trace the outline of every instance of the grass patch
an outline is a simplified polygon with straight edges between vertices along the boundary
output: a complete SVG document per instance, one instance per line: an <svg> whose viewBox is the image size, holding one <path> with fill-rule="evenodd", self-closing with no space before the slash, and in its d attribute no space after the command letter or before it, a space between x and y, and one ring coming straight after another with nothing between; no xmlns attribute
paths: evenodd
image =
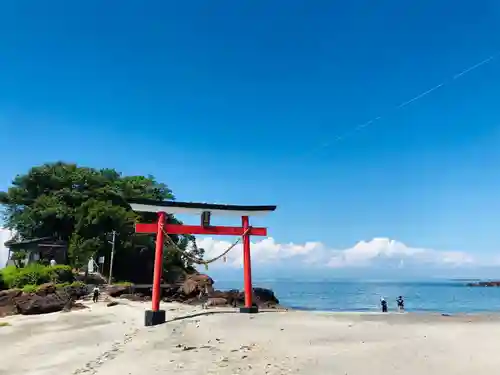
<svg viewBox="0 0 500 375"><path fill-rule="evenodd" d="M119 286L130 287L134 284L132 282L124 281L118 281L120 282L116 282L111 285Z"/></svg>
<svg viewBox="0 0 500 375"><path fill-rule="evenodd" d="M57 289L61 289L67 287L73 287L77 288L85 286L86 285L82 282L77 281L70 283L68 283L70 282L54 284L54 285ZM27 293L35 293L39 291L40 289L40 285L31 284L27 284L21 288L22 292Z"/></svg>
<svg viewBox="0 0 500 375"><path fill-rule="evenodd" d="M39 286L31 284L26 284L28 285L23 286L21 290L22 290L23 293L34 293L38 291L39 287Z"/></svg>
<svg viewBox="0 0 500 375"><path fill-rule="evenodd" d="M12 325L8 322L0 322L0 327L7 327Z"/></svg>
<svg viewBox="0 0 500 375"><path fill-rule="evenodd" d="M9 266L1 270L0 271L0 278L7 288L22 288L28 285L38 285L51 282L54 283L70 283L74 281L74 276L71 267L66 265L46 266L36 263L22 268L18 268L14 266Z"/></svg>

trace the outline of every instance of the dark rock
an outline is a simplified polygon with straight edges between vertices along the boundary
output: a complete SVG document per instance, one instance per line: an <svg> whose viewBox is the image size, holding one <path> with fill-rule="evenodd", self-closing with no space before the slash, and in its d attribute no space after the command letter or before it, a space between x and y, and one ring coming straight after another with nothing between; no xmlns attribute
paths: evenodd
<svg viewBox="0 0 500 375"><path fill-rule="evenodd" d="M107 307L112 307L120 304L118 303L120 302L114 301L110 301L112 302L107 303Z"/></svg>
<svg viewBox="0 0 500 375"><path fill-rule="evenodd" d="M9 290L0 291L0 317L17 313L17 309L14 300L22 294L22 291L18 289L11 289Z"/></svg>
<svg viewBox="0 0 500 375"><path fill-rule="evenodd" d="M64 292L70 296L75 300L80 299L88 295L89 293L89 289L87 285L72 285L66 286L62 288Z"/></svg>
<svg viewBox="0 0 500 375"><path fill-rule="evenodd" d="M56 288L55 284L51 283L47 283L39 286L35 294L39 296L44 296L55 293L56 292Z"/></svg>
<svg viewBox="0 0 500 375"><path fill-rule="evenodd" d="M187 276L186 280L192 280L202 284L204 284L212 286L214 283L213 279L209 276L205 274L201 274L197 273L199 274L194 274Z"/></svg>
<svg viewBox="0 0 500 375"><path fill-rule="evenodd" d="M118 297L122 295L123 294L129 294L131 289L129 286L111 285L106 290L107 294L112 297Z"/></svg>
<svg viewBox="0 0 500 375"><path fill-rule="evenodd" d="M235 307L238 306L242 306L244 303L244 293L243 293L238 290L233 290L223 291L215 290L214 292L210 294L210 298L221 298L226 300L228 305Z"/></svg>
<svg viewBox="0 0 500 375"><path fill-rule="evenodd" d="M69 300L67 296L54 293L43 296L33 293L24 293L15 299L15 305L19 313L25 315L41 314L55 312L63 310L67 305Z"/></svg>
<svg viewBox="0 0 500 375"><path fill-rule="evenodd" d="M76 300L87 294L87 287L84 285L75 285L58 288L53 283L47 283L39 286L35 293L23 293L19 290L12 290L0 292L0 314L4 315L7 314L19 313L25 315L41 314L62 311L69 311L74 308Z"/></svg>
<svg viewBox="0 0 500 375"><path fill-rule="evenodd" d="M261 288L255 287L257 288L253 288L253 304L264 308L270 308L279 306L279 301L275 296L273 291L269 289ZM234 307L243 306L245 301L245 297L244 292L238 290L220 291L216 290L208 296L211 298L224 299L227 301L227 304Z"/></svg>
<svg viewBox="0 0 500 375"><path fill-rule="evenodd" d="M267 306L278 305L279 301L276 297L273 291L269 289L256 287L257 288L253 288L254 298L254 299L258 306Z"/></svg>
<svg viewBox="0 0 500 375"><path fill-rule="evenodd" d="M477 282L465 284L468 286L475 287L500 287L500 281L483 281L481 282Z"/></svg>
<svg viewBox="0 0 500 375"><path fill-rule="evenodd" d="M224 306L228 305L228 301L226 300L228 299L216 297L218 298L208 298L207 302L207 306Z"/></svg>
<svg viewBox="0 0 500 375"><path fill-rule="evenodd" d="M189 299L195 297L201 293L199 292L206 292L210 293L213 291L213 287L214 281L208 275L202 274L196 274L192 275L189 275L178 290L184 294L186 299Z"/></svg>

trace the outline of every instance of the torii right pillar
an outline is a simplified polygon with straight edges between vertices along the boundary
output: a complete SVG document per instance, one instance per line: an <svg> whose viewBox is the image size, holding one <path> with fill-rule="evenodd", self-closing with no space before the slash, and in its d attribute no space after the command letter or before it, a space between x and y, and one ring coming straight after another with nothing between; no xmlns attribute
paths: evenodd
<svg viewBox="0 0 500 375"><path fill-rule="evenodd" d="M242 225L244 233L243 236L243 256L244 278L245 305L245 306L240 308L240 313L258 313L258 309L257 305L254 305L252 299L253 295L253 291L251 271L251 265L250 242L250 234L248 234L249 224L249 216L242 216Z"/></svg>

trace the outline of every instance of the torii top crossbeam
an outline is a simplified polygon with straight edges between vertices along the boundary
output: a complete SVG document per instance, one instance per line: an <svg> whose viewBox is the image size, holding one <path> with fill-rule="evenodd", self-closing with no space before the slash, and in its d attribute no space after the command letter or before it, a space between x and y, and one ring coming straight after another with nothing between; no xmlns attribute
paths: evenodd
<svg viewBox="0 0 500 375"><path fill-rule="evenodd" d="M268 205L239 205L217 204L194 202L162 201L158 201L146 199L134 199L128 201L133 211L150 212L164 212L170 214L200 214L207 211L219 215L242 216L259 216L268 214L270 212L275 211L276 206Z"/></svg>
<svg viewBox="0 0 500 375"><path fill-rule="evenodd" d="M169 201L157 201L146 199L134 199L128 201L133 211L158 213L158 222L150 224L136 223L136 233L156 233L156 247L153 285L152 310L146 312L146 325L155 325L165 322L165 311L159 310L160 300L160 288L162 268L164 233L171 234L200 234L223 235L241 235L243 240L243 256L245 299L245 307L240 309L241 312L255 313L259 311L252 303L252 291L250 245L250 235L267 236L267 228L254 228L249 226L249 216L264 215L275 210L276 206L267 205L263 206L234 205L202 203ZM169 224L165 222L165 214L188 214L201 215L201 225L191 225ZM210 226L210 214L241 216L242 227Z"/></svg>

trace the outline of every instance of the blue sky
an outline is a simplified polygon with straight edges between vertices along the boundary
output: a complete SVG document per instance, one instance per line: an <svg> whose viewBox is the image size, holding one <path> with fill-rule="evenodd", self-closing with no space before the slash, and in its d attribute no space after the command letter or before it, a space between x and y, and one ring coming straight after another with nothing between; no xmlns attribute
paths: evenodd
<svg viewBox="0 0 500 375"><path fill-rule="evenodd" d="M318 242L328 249L349 249L360 241L382 236L400 241L409 247L462 252L481 258L495 257L500 247L500 232L497 228L500 148L500 56L453 81L452 76L500 52L500 3L496 1L394 1L270 1L51 1L4 2L0 7L0 159L0 188L6 188L15 174L24 172L32 165L61 159L95 167L114 167L126 174L152 174L172 187L179 200L279 205L277 213L256 223L267 225L276 244ZM396 106L443 82L445 86L397 111ZM342 140L335 139L378 115L382 119Z"/></svg>

